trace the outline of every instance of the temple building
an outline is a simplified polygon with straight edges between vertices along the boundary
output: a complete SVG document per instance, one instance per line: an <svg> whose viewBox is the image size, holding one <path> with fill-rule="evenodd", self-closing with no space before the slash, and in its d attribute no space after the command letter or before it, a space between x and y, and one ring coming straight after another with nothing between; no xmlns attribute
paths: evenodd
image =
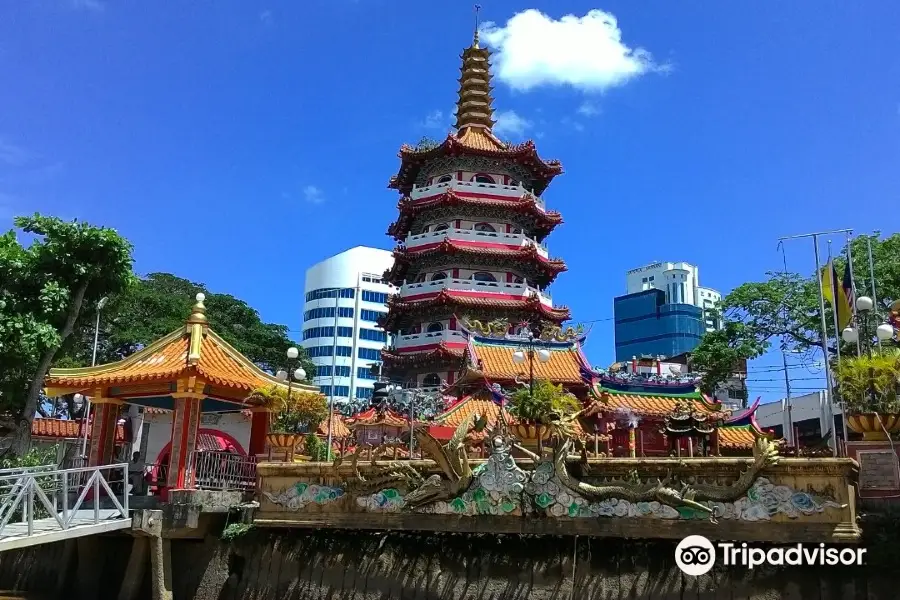
<svg viewBox="0 0 900 600"><path fill-rule="evenodd" d="M385 273L385 279L400 289L388 302L388 312L380 322L393 338L393 346L382 351L385 375L407 387L434 388L453 384L466 363L465 353L469 342L463 323L473 320L484 322L506 319L510 328L527 321L534 328L561 323L569 318L568 308L554 306L547 289L559 273L567 270L563 261L551 257L543 241L562 220L559 213L547 209L541 195L562 169L560 162L540 159L531 140L516 146L500 140L492 131L494 125L488 49L480 47L477 32L471 46L463 50L455 129L445 140L435 145L403 146L399 154L402 165L388 186L400 192L399 217L387 232L397 241L392 268Z"/></svg>

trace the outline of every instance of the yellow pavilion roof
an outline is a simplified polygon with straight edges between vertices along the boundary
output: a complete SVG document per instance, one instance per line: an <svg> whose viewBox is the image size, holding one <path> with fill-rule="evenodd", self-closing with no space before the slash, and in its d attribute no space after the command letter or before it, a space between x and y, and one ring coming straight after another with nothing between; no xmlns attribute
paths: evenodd
<svg viewBox="0 0 900 600"><path fill-rule="evenodd" d="M285 383L262 370L208 327L202 297L199 297L184 327L169 334L121 361L92 367L60 369L51 369L44 381L48 396L121 386L135 387L144 384L163 384L193 377L211 385L223 388L245 396L254 389L271 386L286 387ZM319 392L315 386L292 384L296 391Z"/></svg>

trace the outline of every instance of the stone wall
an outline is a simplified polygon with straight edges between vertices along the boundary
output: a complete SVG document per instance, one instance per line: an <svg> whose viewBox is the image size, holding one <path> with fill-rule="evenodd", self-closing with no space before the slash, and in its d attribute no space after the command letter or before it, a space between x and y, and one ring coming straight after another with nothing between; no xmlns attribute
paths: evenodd
<svg viewBox="0 0 900 600"><path fill-rule="evenodd" d="M674 542L562 537L530 537L460 534L417 534L311 530L256 530L229 544L210 537L206 541L172 540L173 587L175 600L422 599L472 600L611 599L767 599L828 600L864 598L870 600L897 598L895 575L900 564L861 568L841 567L744 569L719 567L701 578L683 576L674 563ZM71 574L65 596L52 596L53 584L63 551L63 544L0 554L0 589L22 589L37 593L36 598L68 597L115 598L127 558L128 537L99 538L103 549L98 554L100 592L91 596L73 594L78 588L76 574Z"/></svg>

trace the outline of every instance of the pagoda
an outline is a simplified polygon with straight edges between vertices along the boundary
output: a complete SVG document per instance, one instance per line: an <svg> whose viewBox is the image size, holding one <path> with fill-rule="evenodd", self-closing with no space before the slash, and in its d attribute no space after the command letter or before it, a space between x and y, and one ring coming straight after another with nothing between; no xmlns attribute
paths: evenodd
<svg viewBox="0 0 900 600"><path fill-rule="evenodd" d="M441 143L421 143L415 147L404 145L399 152L401 166L388 185L400 193L399 216L387 232L399 243L394 251L394 264L384 278L399 288L399 293L390 299L380 325L392 335L393 346L382 351L385 375L407 387L434 388L452 384L465 365L469 341L463 325L467 322L508 322L510 330L525 322L535 331L547 326L556 327L570 317L567 307L555 307L546 289L566 267L562 260L551 258L543 241L562 220L559 213L547 209L541 196L553 178L563 172L559 161L541 160L532 141L516 145L501 141L494 133L488 49L480 47L477 31L471 46L463 51L454 131Z"/></svg>

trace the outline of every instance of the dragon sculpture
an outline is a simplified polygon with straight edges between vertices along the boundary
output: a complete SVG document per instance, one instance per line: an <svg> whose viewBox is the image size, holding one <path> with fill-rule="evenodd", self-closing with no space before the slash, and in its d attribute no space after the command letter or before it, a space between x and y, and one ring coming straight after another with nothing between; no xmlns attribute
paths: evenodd
<svg viewBox="0 0 900 600"><path fill-rule="evenodd" d="M465 492L473 481L474 476L467 453L465 439L471 427L480 432L486 424L486 419L477 415L472 415L460 423L448 443L442 446L424 427L415 428L414 433L420 448L432 458L443 472L443 476L436 474L429 477L404 497L406 506L414 508L442 500L451 499Z"/></svg>
<svg viewBox="0 0 900 600"><path fill-rule="evenodd" d="M466 328L478 334L488 337L503 337L507 336L510 330L510 322L506 319L498 319L485 323L479 320L473 319L467 319L465 322ZM554 324L547 324L541 328L538 339L545 341L567 342L572 341L580 337L584 332L584 328L581 324L576 328L571 326L563 329L558 325Z"/></svg>
<svg viewBox="0 0 900 600"><path fill-rule="evenodd" d="M600 501L613 498L626 500L633 503L656 501L674 508L687 507L708 515L714 523L713 509L702 502L731 502L743 496L750 488L763 469L776 464L778 460L777 445L770 440L763 438L758 439L754 448L755 458L753 464L743 471L736 481L729 485L681 483L680 489L672 486L673 477L671 471L667 474L666 478L655 483L640 481L636 472L632 472L628 479L616 481L602 485L592 485L579 480L570 474L566 461L568 455L573 446L573 438L568 438L555 449L554 458L556 474L562 484L572 491L591 501Z"/></svg>
<svg viewBox="0 0 900 600"><path fill-rule="evenodd" d="M398 461L392 461L385 465L379 467L376 462L391 445L386 443L375 447L365 444L359 444L349 456L349 462L353 470L353 476L344 482L344 488L355 496L374 492L387 487L402 486L411 489L419 486L425 481L422 477L408 462ZM372 448L371 457L371 462L373 469L368 478L364 477L360 471L358 465L360 454L366 448ZM334 459L333 468L336 472L344 460L344 456L339 456Z"/></svg>

